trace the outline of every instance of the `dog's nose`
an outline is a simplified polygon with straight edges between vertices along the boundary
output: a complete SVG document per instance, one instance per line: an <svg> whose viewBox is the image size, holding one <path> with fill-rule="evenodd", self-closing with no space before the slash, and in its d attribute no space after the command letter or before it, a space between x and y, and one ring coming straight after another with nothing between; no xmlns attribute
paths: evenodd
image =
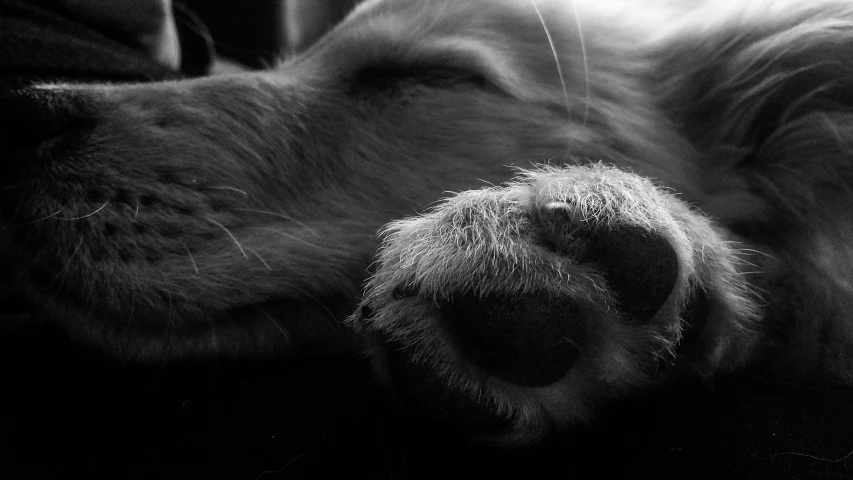
<svg viewBox="0 0 853 480"><path fill-rule="evenodd" d="M65 91L32 88L0 93L0 155L6 157L17 152L35 147L70 132L88 128L91 124L91 117L88 115L79 96ZM9 166L0 166L4 171ZM8 163L8 159L4 159L2 163Z"/></svg>

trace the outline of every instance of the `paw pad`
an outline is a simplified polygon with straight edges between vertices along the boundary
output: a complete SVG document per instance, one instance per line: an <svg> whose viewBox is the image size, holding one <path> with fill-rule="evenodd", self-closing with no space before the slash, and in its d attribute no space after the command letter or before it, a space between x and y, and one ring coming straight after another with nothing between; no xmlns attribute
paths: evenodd
<svg viewBox="0 0 853 480"><path fill-rule="evenodd" d="M571 320L581 318L581 311L572 299L556 297L543 293L526 294L520 298L504 298L491 295L481 298L469 293L458 296L442 303L440 309L443 323L452 334L461 351L471 361L488 372L518 385L531 386L544 386L556 382L567 373L579 352L571 342L577 323Z"/></svg>

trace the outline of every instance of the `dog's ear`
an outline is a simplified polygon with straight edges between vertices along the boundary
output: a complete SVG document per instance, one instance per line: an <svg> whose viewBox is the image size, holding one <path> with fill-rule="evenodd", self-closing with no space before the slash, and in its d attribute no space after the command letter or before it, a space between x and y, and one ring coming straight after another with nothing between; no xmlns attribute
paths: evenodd
<svg viewBox="0 0 853 480"><path fill-rule="evenodd" d="M731 222L792 224L797 221L815 222L815 215L830 214L833 205L849 205L853 195L842 203L830 200L830 189L846 193L853 182L853 163L851 159L853 140L853 7L849 3L799 2L769 15L760 9L744 10L735 15L728 12L715 22L712 9L703 18L695 17L689 28L678 29L658 47L656 75L651 85L665 111L695 146L707 153L709 171L720 173L720 182L707 188L730 189L716 196L723 202L711 213Z"/></svg>
<svg viewBox="0 0 853 480"><path fill-rule="evenodd" d="M849 378L849 360L835 352L844 352L853 334L853 325L838 318L836 313L853 309L850 299L853 229L853 112L853 7L848 3L801 2L768 16L758 11L732 17L735 23L718 23L697 17L694 30L683 29L660 48L659 77L649 85L657 91L659 103L702 154L703 177L696 179L707 195L700 207L729 230L766 254L749 257L759 275L754 277L780 332L778 358L793 359L782 367L787 371L830 371ZM815 353L819 345L823 353Z"/></svg>
<svg viewBox="0 0 853 480"><path fill-rule="evenodd" d="M655 77L651 83L667 113L681 125L685 134L699 146L710 147L721 145L741 146L754 150L782 127L809 113L851 110L853 101L853 6L836 2L818 2L808 5L793 4L790 10L767 17L756 9L720 15L719 21L699 16L674 29L657 47ZM701 10L712 15L714 9Z"/></svg>

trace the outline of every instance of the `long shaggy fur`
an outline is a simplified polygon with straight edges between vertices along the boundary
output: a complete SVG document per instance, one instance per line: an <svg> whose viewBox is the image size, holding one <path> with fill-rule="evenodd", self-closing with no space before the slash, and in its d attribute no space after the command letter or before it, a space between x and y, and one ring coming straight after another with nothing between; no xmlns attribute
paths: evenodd
<svg viewBox="0 0 853 480"><path fill-rule="evenodd" d="M556 428L592 419L598 407L664 381L673 364L701 376L754 364L786 377L853 383L853 158L853 7L843 1L619 2L568 0L368 0L310 50L267 71L164 83L129 85L41 85L17 94L23 104L48 103L78 121L40 144L8 154L38 167L16 170L2 191L0 243L16 274L14 290L40 306L36 317L59 323L80 340L133 360L340 351L367 344L381 378L395 384L403 363L425 372L425 389L452 392L508 424L501 438L509 444L534 441ZM535 294L573 302L581 316L553 316L572 333L564 340L578 352L568 373L549 385L524 386L475 363L441 313L459 297L519 299ZM672 289L648 319L633 320L599 259L589 260L592 238L617 238L627 231L672 250L676 264ZM692 321L686 312L699 292L708 299L704 324L688 350L681 350Z"/></svg>

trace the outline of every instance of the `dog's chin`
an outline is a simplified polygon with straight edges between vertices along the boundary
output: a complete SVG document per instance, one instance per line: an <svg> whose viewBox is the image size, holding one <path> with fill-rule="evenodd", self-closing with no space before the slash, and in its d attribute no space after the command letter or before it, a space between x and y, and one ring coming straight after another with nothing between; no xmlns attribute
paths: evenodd
<svg viewBox="0 0 853 480"><path fill-rule="evenodd" d="M358 352L359 344L354 332L337 319L348 306L330 299L319 299L312 304L292 299L274 299L196 316L179 315L174 311L146 310L139 308L116 312L101 311L95 302L84 303L60 293L36 298L7 290L0 300L3 326L13 330L40 325L58 326L74 341L110 356L132 362L155 363L178 360L202 361L215 358L260 359L275 357L351 355Z"/></svg>

